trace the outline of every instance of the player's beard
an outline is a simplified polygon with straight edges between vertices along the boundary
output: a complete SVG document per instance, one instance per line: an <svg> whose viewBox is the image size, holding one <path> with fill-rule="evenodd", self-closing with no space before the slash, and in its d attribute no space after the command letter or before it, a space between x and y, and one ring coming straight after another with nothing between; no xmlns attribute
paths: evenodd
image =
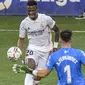
<svg viewBox="0 0 85 85"><path fill-rule="evenodd" d="M37 12L36 14L32 15L29 15L29 16L32 20L36 20L38 16Z"/></svg>

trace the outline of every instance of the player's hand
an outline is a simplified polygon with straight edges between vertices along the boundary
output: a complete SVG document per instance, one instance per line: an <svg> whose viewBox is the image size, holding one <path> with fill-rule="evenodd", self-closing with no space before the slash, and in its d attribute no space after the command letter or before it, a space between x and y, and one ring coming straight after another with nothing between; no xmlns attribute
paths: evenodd
<svg viewBox="0 0 85 85"><path fill-rule="evenodd" d="M18 64L14 64L12 68L12 70L16 73L20 72L19 71Z"/></svg>
<svg viewBox="0 0 85 85"><path fill-rule="evenodd" d="M12 68L13 72L18 73L23 72L25 71L21 70L21 66L17 64L14 64Z"/></svg>
<svg viewBox="0 0 85 85"><path fill-rule="evenodd" d="M54 49L50 51L49 55L54 52L58 50L58 48L52 48Z"/></svg>
<svg viewBox="0 0 85 85"><path fill-rule="evenodd" d="M32 74L32 69L28 68L28 66L26 65L22 65L14 64L14 66L12 68L15 73L28 73Z"/></svg>
<svg viewBox="0 0 85 85"><path fill-rule="evenodd" d="M53 48L53 52L57 51L59 49L57 48Z"/></svg>

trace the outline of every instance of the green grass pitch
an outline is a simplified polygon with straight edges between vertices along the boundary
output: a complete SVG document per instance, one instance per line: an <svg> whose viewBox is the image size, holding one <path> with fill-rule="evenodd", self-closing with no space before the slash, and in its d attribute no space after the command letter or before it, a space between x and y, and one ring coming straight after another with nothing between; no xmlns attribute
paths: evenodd
<svg viewBox="0 0 85 85"><path fill-rule="evenodd" d="M17 30L19 29L19 25L21 21L21 20L25 18L25 16L0 16L0 81L0 85L24 85L24 80L25 74L16 74L12 72L12 67L14 63L17 63L21 64L21 60L17 61L18 62L13 62L7 59L7 57L6 53L9 47L10 48L11 46L15 46L17 45L18 35L18 31L1 31L2 30L9 30L7 29L13 30ZM53 17L56 21L57 24L61 30L64 29L72 29L74 31L85 31L85 20L75 20L75 18L73 17ZM73 33L73 39L72 37L73 43L72 47L77 48L83 49L85 52L85 32L80 32L82 33ZM41 81L41 85L56 85L57 81L57 75L55 71L56 70L53 70L50 75L48 75L45 79L44 77ZM25 39L25 42L24 49L26 48L27 41L26 43L26 40L28 39ZM85 76L85 68L84 66L82 70L84 74ZM24 53L25 51L25 50L23 50ZM24 54L23 55L24 57Z"/></svg>

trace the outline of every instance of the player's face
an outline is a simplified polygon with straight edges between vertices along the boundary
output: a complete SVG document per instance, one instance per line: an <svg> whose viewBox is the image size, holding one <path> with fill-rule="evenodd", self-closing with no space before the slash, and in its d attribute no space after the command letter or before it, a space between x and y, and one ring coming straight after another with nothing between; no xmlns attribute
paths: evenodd
<svg viewBox="0 0 85 85"><path fill-rule="evenodd" d="M35 6L30 6L26 7L28 8L28 14L31 19L34 20L37 18L37 7Z"/></svg>

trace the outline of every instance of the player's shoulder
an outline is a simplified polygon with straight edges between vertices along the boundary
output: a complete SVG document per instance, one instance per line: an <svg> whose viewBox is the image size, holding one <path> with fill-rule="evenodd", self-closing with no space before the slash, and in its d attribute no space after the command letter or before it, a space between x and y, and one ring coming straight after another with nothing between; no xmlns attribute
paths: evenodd
<svg viewBox="0 0 85 85"><path fill-rule="evenodd" d="M20 22L22 23L26 23L28 21L28 17L26 17Z"/></svg>
<svg viewBox="0 0 85 85"><path fill-rule="evenodd" d="M78 52L82 52L84 50L78 49L74 49Z"/></svg>
<svg viewBox="0 0 85 85"><path fill-rule="evenodd" d="M80 49L70 48L70 52L72 52L79 53L84 51ZM65 49L61 48L57 51L55 53L54 51L52 55L58 55L62 53Z"/></svg>
<svg viewBox="0 0 85 85"><path fill-rule="evenodd" d="M59 51L60 50L53 52L50 56L49 58L54 61L58 59L60 54Z"/></svg>
<svg viewBox="0 0 85 85"><path fill-rule="evenodd" d="M72 48L70 49L74 52L76 52L76 54L81 54L79 53L85 52L81 49L76 48Z"/></svg>
<svg viewBox="0 0 85 85"><path fill-rule="evenodd" d="M56 51L51 54L51 56L55 56L59 55L60 51L60 50Z"/></svg>
<svg viewBox="0 0 85 85"><path fill-rule="evenodd" d="M82 50L75 48L71 48L70 51L76 52L80 52Z"/></svg>
<svg viewBox="0 0 85 85"><path fill-rule="evenodd" d="M85 56L85 52L83 50L79 49L75 49L75 50L78 55L80 55L84 54Z"/></svg>
<svg viewBox="0 0 85 85"><path fill-rule="evenodd" d="M39 16L49 16L43 13L38 13Z"/></svg>
<svg viewBox="0 0 85 85"><path fill-rule="evenodd" d="M38 13L38 14L40 17L49 18L50 16L42 13Z"/></svg>

